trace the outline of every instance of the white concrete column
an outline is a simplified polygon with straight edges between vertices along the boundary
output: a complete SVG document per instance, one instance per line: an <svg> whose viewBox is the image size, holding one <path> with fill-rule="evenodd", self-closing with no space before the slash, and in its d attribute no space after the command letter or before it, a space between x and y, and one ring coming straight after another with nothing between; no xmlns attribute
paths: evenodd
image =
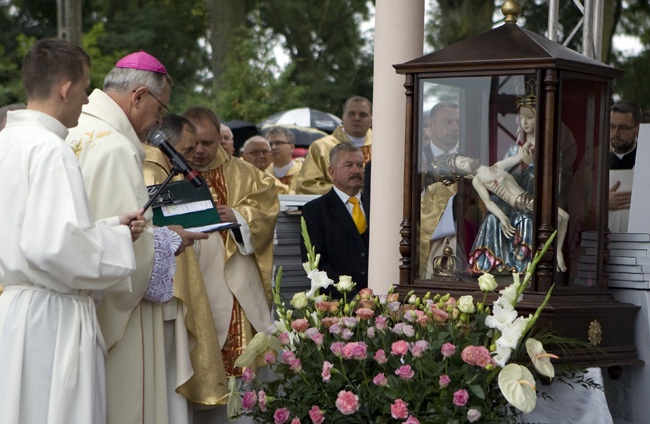
<svg viewBox="0 0 650 424"><path fill-rule="evenodd" d="M399 281L399 260L400 224L402 220L404 161L405 115L405 91L403 86L405 77L396 73L392 65L401 63L422 56L424 35L424 0L376 0L375 27L373 109L373 138L371 179L371 203L369 267L369 286L377 293L385 293L391 285L396 285Z"/></svg>

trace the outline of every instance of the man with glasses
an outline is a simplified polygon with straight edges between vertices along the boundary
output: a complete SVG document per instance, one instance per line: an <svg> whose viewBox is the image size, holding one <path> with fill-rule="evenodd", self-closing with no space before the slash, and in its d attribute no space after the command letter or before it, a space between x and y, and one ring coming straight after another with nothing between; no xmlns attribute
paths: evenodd
<svg viewBox="0 0 650 424"><path fill-rule="evenodd" d="M278 180L270 169L272 162L272 149L269 142L263 136L253 136L244 143L243 148L242 159L251 164L263 172L273 177L277 194L289 194L289 187Z"/></svg>
<svg viewBox="0 0 650 424"><path fill-rule="evenodd" d="M295 194L297 182L297 177L301 170L304 159L296 160L292 157L295 147L295 138L293 133L287 128L280 126L274 126L269 129L266 134L266 138L271 146L272 160L272 166L267 167L267 172L269 172L283 184L288 185L288 194Z"/></svg>
<svg viewBox="0 0 650 424"><path fill-rule="evenodd" d="M610 175L609 207L610 213L610 230L614 232L625 232L627 228L627 222L631 201L631 191L632 170L635 164L637 145L637 141L642 114L639 106L631 102L621 101L612 105L610 109L610 170L615 170ZM622 183L622 179L629 180L629 185ZM629 170L628 173L621 170Z"/></svg>
<svg viewBox="0 0 650 424"><path fill-rule="evenodd" d="M106 360L108 424L136 423L151 424L168 424L170 412L176 407L185 409L185 416L189 416L188 402L173 390L191 377L191 373L167 376L167 365L172 358L166 359L163 303L169 301L174 292L172 281L176 264L174 255L179 254L196 240L207 238L205 234L188 232L179 227L174 229L151 227L151 210L144 213L148 224L141 237L134 243L136 270L117 290L107 291L97 309L98 315L108 354ZM115 215L115 211L136 210L146 204L149 198L143 175L144 144L151 127L161 123L162 115L168 111L172 81L165 68L155 57L141 51L123 57L105 78L103 90L96 89L89 97L89 103L83 107L78 126L70 130L67 140L78 157L91 207L97 219ZM190 358L177 352L175 366L177 370L191 370ZM168 400L168 384L172 386ZM178 320L184 320L182 316L174 316Z"/></svg>

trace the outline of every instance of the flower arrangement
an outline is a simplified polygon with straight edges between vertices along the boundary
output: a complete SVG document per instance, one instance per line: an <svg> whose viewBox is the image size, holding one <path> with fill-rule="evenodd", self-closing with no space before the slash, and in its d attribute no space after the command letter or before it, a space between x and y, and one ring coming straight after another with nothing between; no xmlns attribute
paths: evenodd
<svg viewBox="0 0 650 424"><path fill-rule="evenodd" d="M501 291L491 307L486 306L487 294L499 288L493 276L485 274L478 278L478 287L484 294L482 302L475 302L472 296L455 297L430 293L420 298L410 293L402 299L391 289L386 295L377 295L366 288L348 302L346 297L355 283L344 277L336 284L318 269L319 257L310 244L303 219L303 233L310 259L304 265L312 284L310 291L296 294L287 306L279 297L279 278L273 293L279 319L265 332L257 334L238 361L237 366L251 367L259 356L268 364L275 377L269 381L260 381L252 368L246 368L240 381L231 380L230 416L251 415L257 422L281 424L315 423L419 423L514 422L520 412L532 412L536 404L535 374L554 378L554 368L541 343L529 335L538 317L550 297L551 289L536 313L527 317L519 316L516 308L540 258L553 239L536 255L523 280L513 273L513 283ZM333 285L344 295L342 300L334 300L320 294L320 289Z"/></svg>

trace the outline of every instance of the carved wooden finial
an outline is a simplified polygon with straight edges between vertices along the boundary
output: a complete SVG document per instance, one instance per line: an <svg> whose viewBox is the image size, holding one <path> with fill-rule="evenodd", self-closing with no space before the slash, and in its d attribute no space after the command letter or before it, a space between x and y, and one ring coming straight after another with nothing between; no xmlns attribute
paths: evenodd
<svg viewBox="0 0 650 424"><path fill-rule="evenodd" d="M505 23L516 23L517 19L521 12L521 7L518 1L514 0L506 0L502 6L501 10L505 17Z"/></svg>

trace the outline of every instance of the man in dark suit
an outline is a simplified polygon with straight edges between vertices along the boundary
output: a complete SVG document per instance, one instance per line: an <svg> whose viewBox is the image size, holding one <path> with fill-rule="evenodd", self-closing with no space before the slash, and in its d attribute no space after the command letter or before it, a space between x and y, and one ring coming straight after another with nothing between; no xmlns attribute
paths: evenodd
<svg viewBox="0 0 650 424"><path fill-rule="evenodd" d="M368 268L369 233L368 225L370 208L361 199L360 192L364 184L364 158L360 149L348 142L341 142L330 150L328 171L332 179L334 186L329 192L320 197L305 204L302 211L310 238L317 254L321 255L319 269L327 272L329 277L337 283L340 275L349 275L356 284L355 289L346 298L351 299L360 289L368 286L367 272ZM303 262L307 260L306 248L301 243L301 250ZM336 289L326 291L334 297L341 297Z"/></svg>

